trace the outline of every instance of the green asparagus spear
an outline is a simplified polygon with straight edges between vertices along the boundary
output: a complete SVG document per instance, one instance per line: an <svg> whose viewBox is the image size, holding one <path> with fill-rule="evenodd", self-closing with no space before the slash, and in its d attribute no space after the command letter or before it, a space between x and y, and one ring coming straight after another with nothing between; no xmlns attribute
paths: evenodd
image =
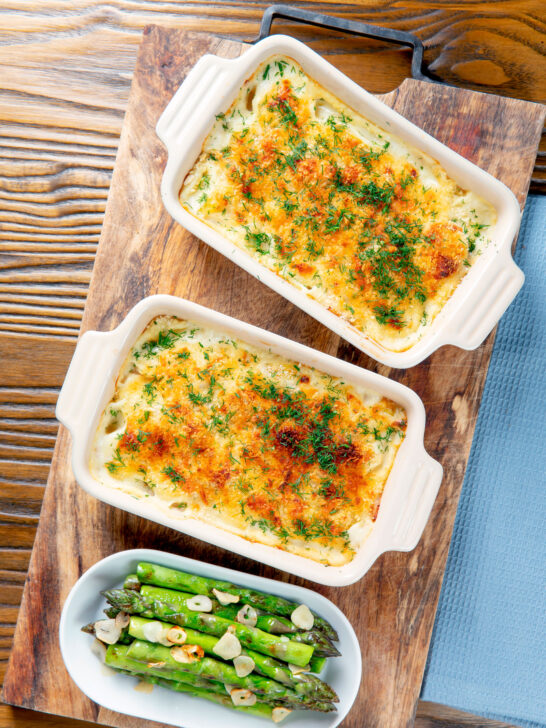
<svg viewBox="0 0 546 728"><path fill-rule="evenodd" d="M145 666L142 662L130 658L127 653L128 651L128 645L123 645L117 644L108 646L105 659L105 664L110 667L132 674L164 677L164 672L156 668L153 663ZM176 681L225 695L226 694L225 685L221 682L210 680L204 677L187 672L180 672L176 677Z"/></svg>
<svg viewBox="0 0 546 728"><path fill-rule="evenodd" d="M213 598L213 588L239 596L243 604L248 604L269 613L280 615L289 618L298 604L289 601L277 596L234 585L230 583L196 575L145 562L140 562L137 567L137 575L140 582L182 591L187 591L197 594L205 594ZM330 640L338 640L337 632L328 622L317 615L314 615L315 627L325 633Z"/></svg>
<svg viewBox="0 0 546 728"><path fill-rule="evenodd" d="M290 634L298 631L298 628L289 620L285 618L265 613L260 610L256 610L258 617L257 625L259 628L274 634ZM213 599L213 613L217 614L226 618L234 618L241 607L241 604L234 604L222 605Z"/></svg>
<svg viewBox="0 0 546 728"><path fill-rule="evenodd" d="M158 678L150 678L142 676L145 681L178 692L188 693L195 697L203 698L228 708L244 713L267 719L272 719L274 706L261 702L257 702L252 706L235 706L229 696L210 693L205 690L197 689L192 689L191 686Z"/></svg>
<svg viewBox="0 0 546 728"><path fill-rule="evenodd" d="M254 659L258 671L271 678L288 685L300 695L314 695L321 700L334 702L339 702L339 698L331 686L321 680L315 675L308 673L300 673L294 674L281 663L273 658L269 658L249 650L244 652Z"/></svg>
<svg viewBox="0 0 546 728"><path fill-rule="evenodd" d="M130 614L139 614L144 617L159 619L220 637L231 627L243 646L248 647L265 654L293 664L299 666L306 666L311 658L314 648L308 645L299 643L289 640L283 640L279 637L214 615L191 610L181 605L175 608L163 601L131 590L113 589L102 593L110 604Z"/></svg>
<svg viewBox="0 0 546 728"><path fill-rule="evenodd" d="M242 654L251 657L255 664L255 672L278 681L288 686L301 695L311 694L323 700L338 702L338 698L334 690L315 676L307 673L294 674L282 662L248 649L243 649ZM154 635L147 625L161 625L163 629L163 637L172 628L172 624L142 618L137 616L132 616L129 625L129 633L133 638L150 641L156 641L149 638ZM214 652L214 648L219 638L184 627L186 634L186 644L195 644L201 646L206 653L218 657Z"/></svg>
<svg viewBox="0 0 546 728"><path fill-rule="evenodd" d="M312 673L319 674L322 672L326 663L327 659L326 657L319 656L313 655L310 661L309 665Z"/></svg>
<svg viewBox="0 0 546 728"><path fill-rule="evenodd" d="M278 616L264 613L257 609L257 627L272 634L290 634L298 631L296 627L290 621ZM213 600L213 613L217 614L226 618L234 619L242 605L231 604L229 605L223 605Z"/></svg>
<svg viewBox="0 0 546 728"><path fill-rule="evenodd" d="M133 589L139 591L141 587L141 583L138 578L137 574L129 574L125 579L123 587L126 589Z"/></svg>
<svg viewBox="0 0 546 728"><path fill-rule="evenodd" d="M200 688L214 694L226 695L226 684L214 680L210 680L194 673L173 670L169 672L159 663L145 663L128 656L128 646L114 645L108 647L106 655L106 665L118 671L144 679L159 679L164 680L172 685L181 684ZM299 709L306 710L320 710L324 712L330 712L336 708L330 703L303 702L302 698L295 700L288 696L271 698L267 696L256 694L259 702L273 707L281 706L291 710Z"/></svg>
<svg viewBox="0 0 546 728"><path fill-rule="evenodd" d="M188 693L195 697L203 698L221 705L228 708L234 709L240 712L258 716L264 718L272 719L272 713L275 706L257 701L253 706L235 706L229 696L224 691L224 695L209 692L206 690L195 688L187 684L153 677L141 676L144 681L179 692Z"/></svg>
<svg viewBox="0 0 546 728"><path fill-rule="evenodd" d="M270 615L258 617L256 627L261 630L273 634L279 634L271 629L271 620L276 621L282 619L294 628L290 635L291 640L312 646L315 654L322 656L337 656L341 654L324 634L315 630L308 632L301 632L288 620ZM141 592L144 596L163 601L176 609L186 606L187 602L193 595L178 591L146 585L142 585ZM229 620L236 622L240 606L234 605L221 606L214 598L213 601L212 613Z"/></svg>
<svg viewBox="0 0 546 728"><path fill-rule="evenodd" d="M142 664L127 657L125 653L117 649L117 645L108 648L107 657L109 666L117 672L136 677L140 680L172 690L189 694L207 699L229 708L266 718L271 718L274 707L287 707L281 703L257 701L254 706L235 706L230 698L226 693L225 686L220 683L215 683L201 679L202 685L200 685L200 680L197 676L187 673L188 682L174 681L139 672L142 668Z"/></svg>
<svg viewBox="0 0 546 728"><path fill-rule="evenodd" d="M106 659L108 666L118 672L136 677L140 680L172 690L189 694L195 697L201 697L229 708L266 718L272 718L272 712L275 707L287 708L286 703L257 701L254 706L235 706L230 698L226 693L226 689L224 684L206 680L190 673L184 674L184 681L179 680L175 681L146 673L142 673L142 669L147 669L139 662L128 658L125 652L120 652L117 645L108 647Z"/></svg>
<svg viewBox="0 0 546 728"><path fill-rule="evenodd" d="M341 654L337 648L333 644L323 633L314 630L309 632L301 631L290 634L290 640L296 642L313 646L315 649L313 654L324 658L340 656Z"/></svg>
<svg viewBox="0 0 546 728"><path fill-rule="evenodd" d="M154 678L141 675L140 679L155 685L178 692L190 694L194 697L202 698L223 706L249 715L253 715L267 719L272 719L272 715L273 707L268 704L257 702L252 706L235 706L228 695L215 694L199 688L193 688L189 685L175 682L159 678Z"/></svg>
<svg viewBox="0 0 546 728"><path fill-rule="evenodd" d="M331 656L340 656L339 652L329 639L320 630L301 631L289 620L283 617L266 614L258 610L258 615L256 625L259 629L272 634L286 634L290 635L290 639L305 644L309 644L315 648L314 655L322 656L326 657ZM212 612L221 617L228 619L236 620L240 606L232 604L224 606L213 600L213 607ZM151 587L144 586L143 591Z"/></svg>
<svg viewBox="0 0 546 728"><path fill-rule="evenodd" d="M280 701L287 706L305 708L325 712L329 712L335 708L332 703L315 699L311 695L303 696L299 695L287 687L273 680L252 673L245 677L239 677L232 665L206 656L196 662L188 663L179 663L172 656L169 648L159 645L139 640L135 640L127 649L127 657L143 664L146 669L153 665L154 676L160 676L177 681L181 674L189 672L204 678L247 689L258 695L264 696L266 700Z"/></svg>

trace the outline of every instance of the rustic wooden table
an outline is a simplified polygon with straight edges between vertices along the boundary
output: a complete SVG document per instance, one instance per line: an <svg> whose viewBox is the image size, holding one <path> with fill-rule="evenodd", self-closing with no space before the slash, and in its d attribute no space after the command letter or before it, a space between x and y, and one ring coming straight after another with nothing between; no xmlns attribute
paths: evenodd
<svg viewBox="0 0 546 728"><path fill-rule="evenodd" d="M0 130L2 151L0 158L0 361L5 362L0 377L0 681L3 677L57 429L53 407L75 344L99 234L138 45L143 27L152 22L248 40L255 38L265 3L227 2L116 2L46 0L37 4L20 0L3 4L0 52ZM447 2L409 1L401 7L379 0L365 0L351 5L335 1L326 3L302 3L308 8L414 32L425 42L427 64L442 80L464 87L536 101L546 100L546 66L543 54L546 27L541 0L499 3L468 2L456 8ZM409 52L379 42L336 36L314 29L278 25L274 26L304 39L370 91L381 93L396 87L409 73ZM428 703L421 703L416 723L418 728L503 725ZM41 727L76 728L88 724L0 706L0 728ZM533 188L546 185L545 151L536 163Z"/></svg>

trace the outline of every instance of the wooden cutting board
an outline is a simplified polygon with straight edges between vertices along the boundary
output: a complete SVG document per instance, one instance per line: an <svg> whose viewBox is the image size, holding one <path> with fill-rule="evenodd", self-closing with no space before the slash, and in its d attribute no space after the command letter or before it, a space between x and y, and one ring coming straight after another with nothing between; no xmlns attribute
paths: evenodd
<svg viewBox="0 0 546 728"><path fill-rule="evenodd" d="M292 577L104 505L86 495L73 480L70 464L70 435L60 428L3 692L4 701L12 704L123 728L142 728L153 724L102 709L87 699L72 683L62 663L57 637L60 610L70 588L81 574L99 559L119 550L137 547L157 548L308 586L331 598L349 617L358 635L363 653L363 679L358 699L343 725L347 728L405 728L413 723L456 510L493 342L493 335L475 352L467 352L445 346L419 366L402 373L376 364L181 228L164 212L159 192L166 154L153 129L159 116L188 71L205 52L233 58L245 51L245 45L213 36L151 26L145 30L139 54L82 328L108 330L115 327L140 298L155 293L169 293L187 298L397 379L416 390L426 405L428 421L425 443L429 453L443 463L445 476L433 513L419 546L410 554L384 554L360 583L340 589L323 587ZM509 185L524 206L545 112L541 105L411 80L381 98L396 110Z"/></svg>

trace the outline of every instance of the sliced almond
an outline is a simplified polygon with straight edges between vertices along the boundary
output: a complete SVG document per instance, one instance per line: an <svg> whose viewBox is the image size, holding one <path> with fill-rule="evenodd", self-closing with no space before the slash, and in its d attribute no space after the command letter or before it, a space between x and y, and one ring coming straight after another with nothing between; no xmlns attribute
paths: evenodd
<svg viewBox="0 0 546 728"><path fill-rule="evenodd" d="M94 623L95 635L99 640L107 644L115 644L119 639L121 635L121 627L118 626L115 619L107 619L103 620L100 620Z"/></svg>
<svg viewBox="0 0 546 728"><path fill-rule="evenodd" d="M250 691L250 690L242 688L234 688L230 693L231 698L234 705L239 706L244 706L248 707L254 705L257 699L255 694Z"/></svg>
<svg viewBox="0 0 546 728"><path fill-rule="evenodd" d="M115 619L116 625L120 627L121 629L125 628L129 625L130 619L130 615L122 611L116 615Z"/></svg>
<svg viewBox="0 0 546 728"><path fill-rule="evenodd" d="M167 631L166 636L166 641L172 644L181 645L185 643L187 639L187 635L184 629L180 627L172 627Z"/></svg>
<svg viewBox="0 0 546 728"><path fill-rule="evenodd" d="M232 690L235 689L236 686L225 683L224 686L225 689L228 694L229 695L230 695Z"/></svg>
<svg viewBox="0 0 546 728"><path fill-rule="evenodd" d="M213 652L225 660L233 659L241 654L241 645L237 637L231 632L227 631L217 642L212 649Z"/></svg>
<svg viewBox="0 0 546 728"><path fill-rule="evenodd" d="M309 665L305 666L299 666L289 663L288 666L293 675L297 675L305 672L309 672L311 670L310 669Z"/></svg>
<svg viewBox="0 0 546 728"><path fill-rule="evenodd" d="M186 607L192 611L205 612L210 612L212 609L212 601L208 596L204 595L198 595L186 600Z"/></svg>
<svg viewBox="0 0 546 728"><path fill-rule="evenodd" d="M272 711L272 719L274 723L278 723L288 716L292 711L286 708L282 707L275 707Z"/></svg>
<svg viewBox="0 0 546 728"><path fill-rule="evenodd" d="M225 592L223 592L214 588L213 587L212 591L215 597L216 597L220 604L224 606L230 604L238 603L240 599L239 595L235 595Z"/></svg>
<svg viewBox="0 0 546 728"><path fill-rule="evenodd" d="M246 655L241 655L234 658L233 662L234 666L237 676L242 678L247 676L253 671L255 667L255 663L253 659Z"/></svg>
<svg viewBox="0 0 546 728"><path fill-rule="evenodd" d="M188 664L196 662L204 658L204 651L202 647L198 645L186 644L181 645L176 645L170 649L170 653L174 660L180 663Z"/></svg>
<svg viewBox="0 0 546 728"><path fill-rule="evenodd" d="M163 661L158 661L154 662L150 662L146 663L148 668L161 668L165 666L167 662Z"/></svg>
<svg viewBox="0 0 546 728"><path fill-rule="evenodd" d="M301 604L291 613L291 620L294 625L300 629L308 631L308 630L312 629L314 622L314 617L311 611L305 604Z"/></svg>
<svg viewBox="0 0 546 728"><path fill-rule="evenodd" d="M256 609L255 609L249 605L244 605L238 612L236 618L237 622L241 624L251 627L255 627L257 622L258 615Z"/></svg>

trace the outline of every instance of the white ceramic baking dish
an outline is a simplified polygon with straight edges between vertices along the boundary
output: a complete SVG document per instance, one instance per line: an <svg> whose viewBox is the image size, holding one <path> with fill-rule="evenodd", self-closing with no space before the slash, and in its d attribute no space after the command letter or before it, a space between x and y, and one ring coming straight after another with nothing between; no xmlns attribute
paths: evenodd
<svg viewBox="0 0 546 728"><path fill-rule="evenodd" d="M135 549L114 554L100 561L83 574L71 590L62 610L59 631L61 653L69 675L79 688L92 700L105 708L147 720L188 728L260 728L272 724L264 719L239 713L211 703L155 686L151 693L135 691L136 679L107 670L91 650L92 638L81 630L82 626L99 618L106 603L99 591L122 585L125 575L135 572L138 561L148 561L165 566L231 582L277 595L293 601L303 603L332 624L339 636L338 648L342 656L329 659L321 676L337 693L340 699L335 713L324 714L300 711L294 712L280 725L298 728L336 728L349 712L360 687L362 659L359 644L353 629L345 616L331 601L311 590L159 551L144 549Z"/></svg>
<svg viewBox="0 0 546 728"><path fill-rule="evenodd" d="M261 41L236 59L224 59L211 55L204 55L189 73L161 116L155 130L169 152L161 189L164 205L173 218L195 235L370 356L388 366L404 368L416 365L442 345L451 344L467 349L476 348L492 330L523 284L524 276L511 257L511 245L519 228L520 210L516 198L506 186L426 133L360 87L304 44L287 36L275 35ZM186 175L195 162L217 114L228 109L243 83L261 62L273 54L284 54L296 60L308 74L341 100L378 125L392 132L437 160L461 187L475 191L495 207L498 219L496 225L488 231L491 243L474 264L422 338L405 352L389 351L308 296L306 292L278 276L233 243L185 210L178 200L179 190Z"/></svg>
<svg viewBox="0 0 546 728"><path fill-rule="evenodd" d="M423 443L425 412L420 398L405 386L351 364L183 299L158 294L140 301L117 328L110 332L87 332L79 340L57 403L56 416L72 435L72 466L76 480L88 493L105 502L221 547L316 582L337 586L347 585L360 579L380 554L389 550L407 551L413 549L419 540L432 508L442 477L442 467L426 453ZM127 354L141 332L152 319L160 314L173 315L213 327L256 346L314 367L350 382L368 387L403 405L407 413L407 430L385 487L377 519L371 532L351 562L340 567L327 566L273 547L253 542L198 520L172 516L153 502L138 500L126 493L98 482L90 473L89 464L92 442L101 414L114 392L116 378Z"/></svg>

